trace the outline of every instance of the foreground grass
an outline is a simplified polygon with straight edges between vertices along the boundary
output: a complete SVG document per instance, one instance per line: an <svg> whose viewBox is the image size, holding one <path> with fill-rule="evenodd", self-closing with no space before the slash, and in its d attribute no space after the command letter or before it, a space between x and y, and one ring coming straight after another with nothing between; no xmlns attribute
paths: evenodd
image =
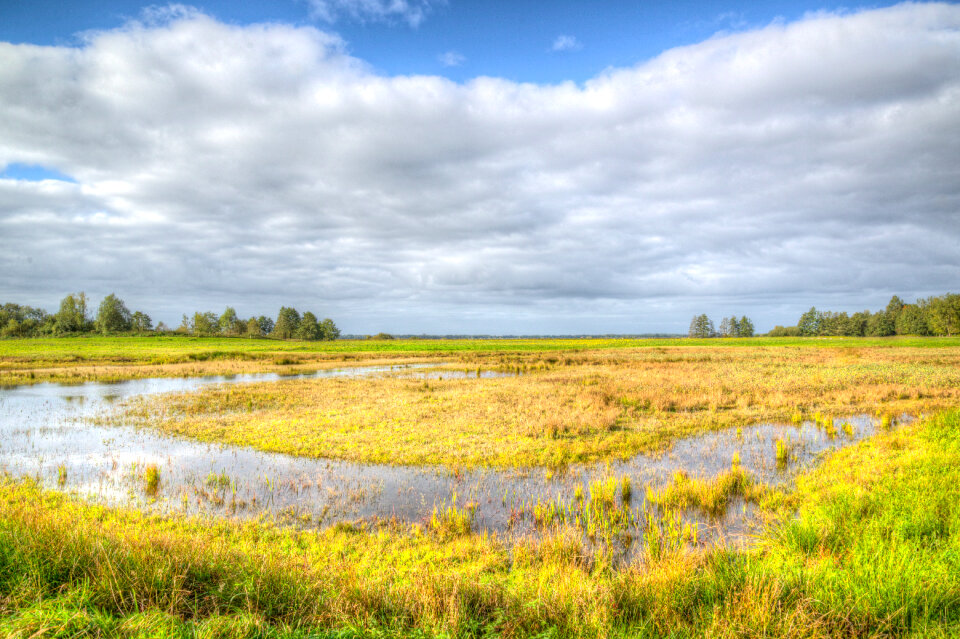
<svg viewBox="0 0 960 639"><path fill-rule="evenodd" d="M960 630L960 412L952 411L835 453L820 467L801 477L789 501L797 510L771 529L755 550L673 553L616 570L566 531L509 547L495 539L472 534L418 533L397 526L365 532L342 526L319 532L296 532L266 525L159 518L82 504L22 482L0 483L0 633L9 636L311 636L396 635L605 637L632 636L798 637L955 636Z"/></svg>
<svg viewBox="0 0 960 639"><path fill-rule="evenodd" d="M893 338L799 338L699 339L497 339L481 340L459 339L343 340L331 342L313 342L239 338L172 336L80 336L68 338L0 339L0 384L22 384L49 381L73 383L92 380L109 381L147 377L226 374L248 372L312 370L333 363L390 361L400 359L459 360L501 354L562 354L596 350L707 347L821 348L944 348L960 346L960 338L897 337Z"/></svg>
<svg viewBox="0 0 960 639"><path fill-rule="evenodd" d="M559 355L499 353L474 357L472 365L526 372L513 378L428 380L385 378L301 380L209 388L197 393L157 396L134 401L122 419L174 434L297 455L343 459L352 461L420 465L439 464L454 468L480 466L503 467L556 466L630 457L638 453L665 449L675 439L710 430L807 417L820 413L840 417L864 413L930 413L960 403L960 349L685 347L589 351Z"/></svg>

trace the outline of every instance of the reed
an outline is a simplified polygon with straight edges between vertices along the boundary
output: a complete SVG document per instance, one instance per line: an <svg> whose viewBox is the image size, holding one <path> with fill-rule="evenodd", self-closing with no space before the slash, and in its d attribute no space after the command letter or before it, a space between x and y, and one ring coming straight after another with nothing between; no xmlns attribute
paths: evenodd
<svg viewBox="0 0 960 639"><path fill-rule="evenodd" d="M150 464L145 467L144 472L145 492L149 495L155 495L158 491L160 483L160 472L159 467L155 464Z"/></svg>

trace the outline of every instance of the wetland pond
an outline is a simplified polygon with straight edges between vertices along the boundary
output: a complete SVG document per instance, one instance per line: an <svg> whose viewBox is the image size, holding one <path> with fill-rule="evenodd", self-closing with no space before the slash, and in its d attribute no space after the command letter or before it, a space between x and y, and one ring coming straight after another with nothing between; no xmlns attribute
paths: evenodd
<svg viewBox="0 0 960 639"><path fill-rule="evenodd" d="M666 485L678 470L695 477L710 478L731 468L731 459L738 454L741 467L767 486L787 482L821 454L873 435L878 427L868 416L846 418L842 430L829 433L809 422L798 425L766 424L714 432L678 441L663 454L642 454L624 462L575 466L563 471L478 469L453 473L446 468L373 465L289 456L242 447L199 442L123 425L97 426L95 419L112 413L117 402L141 395L198 390L207 385L273 381L282 379L390 375L426 378L498 377L506 373L487 371L468 372L437 368L437 364L342 368L300 375L252 374L218 377L140 379L116 383L50 384L0 388L0 472L36 478L44 487L65 491L98 503L134 507L155 512L250 518L268 517L302 527L322 527L339 522L394 520L412 524L429 522L436 509L455 503L472 511L472 529L510 537L535 533L533 504L571 500L591 490L591 482L607 477L629 477L633 488L630 506L637 514L645 510L645 487ZM722 516L711 517L688 510L683 521L696 524L698 545L717 542L742 543L758 526L750 504L736 499ZM778 464L774 453L777 440L790 441L790 462ZM150 465L159 469L159 483L149 492L143 476Z"/></svg>

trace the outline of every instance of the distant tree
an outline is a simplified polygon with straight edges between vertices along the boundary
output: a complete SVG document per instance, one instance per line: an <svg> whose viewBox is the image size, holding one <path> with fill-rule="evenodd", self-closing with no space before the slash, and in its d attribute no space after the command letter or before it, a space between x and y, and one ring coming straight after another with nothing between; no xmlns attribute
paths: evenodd
<svg viewBox="0 0 960 639"><path fill-rule="evenodd" d="M872 314L867 323L867 335L872 336L890 336L895 334L895 322L887 312L884 311Z"/></svg>
<svg viewBox="0 0 960 639"><path fill-rule="evenodd" d="M262 315L257 318L257 322L260 328L260 335L263 336L270 335L274 328L274 321L270 318Z"/></svg>
<svg viewBox="0 0 960 639"><path fill-rule="evenodd" d="M291 307L281 307L276 321L271 334L275 337L282 339L289 339L295 337L300 321L300 315L298 311Z"/></svg>
<svg viewBox="0 0 960 639"><path fill-rule="evenodd" d="M333 320L329 318L325 318L320 324L320 338L329 341L333 341L339 338L341 333L339 329L335 324Z"/></svg>
<svg viewBox="0 0 960 639"><path fill-rule="evenodd" d="M193 334L203 336L211 336L219 334L218 316L212 312L195 312L190 327Z"/></svg>
<svg viewBox="0 0 960 639"><path fill-rule="evenodd" d="M702 338L713 337L715 333L714 325L713 323L706 314L695 315L691 322L689 332L689 337Z"/></svg>
<svg viewBox="0 0 960 639"><path fill-rule="evenodd" d="M132 317L130 312L125 305L123 301L111 293L103 299L98 309L96 321L96 327L98 331L104 334L113 332L128 331L131 329Z"/></svg>
<svg viewBox="0 0 960 639"><path fill-rule="evenodd" d="M301 316L295 335L298 339L309 340L317 340L321 338L321 330L316 317L312 312L307 311Z"/></svg>
<svg viewBox="0 0 960 639"><path fill-rule="evenodd" d="M851 329L850 326L850 319L846 312L837 313L827 311L820 313L820 320L818 328L818 334L830 336L847 335Z"/></svg>
<svg viewBox="0 0 960 639"><path fill-rule="evenodd" d="M742 316L738 323L737 337L750 337L754 336L754 332L755 330L752 322L747 316Z"/></svg>
<svg viewBox="0 0 960 639"><path fill-rule="evenodd" d="M246 335L252 337L257 337L261 336L261 329L259 324L256 318L251 317L246 323L245 332Z"/></svg>
<svg viewBox="0 0 960 639"><path fill-rule="evenodd" d="M368 336L368 339L373 340L391 340L395 339L393 335L385 332L381 332L372 336Z"/></svg>
<svg viewBox="0 0 960 639"><path fill-rule="evenodd" d="M814 307L812 307L801 316L797 325L801 335L807 336L820 335L822 317L820 312Z"/></svg>
<svg viewBox="0 0 960 639"><path fill-rule="evenodd" d="M943 296L927 298L921 302L921 306L925 312L929 328L932 334L950 336L960 334L960 295L949 293Z"/></svg>
<svg viewBox="0 0 960 639"><path fill-rule="evenodd" d="M867 329L871 315L870 310L866 310L854 313L850 316L849 327L850 335L855 336L865 336L867 333Z"/></svg>
<svg viewBox="0 0 960 639"><path fill-rule="evenodd" d="M897 295L893 295L888 303L885 311L890 319L895 324L897 319L905 304Z"/></svg>
<svg viewBox="0 0 960 639"><path fill-rule="evenodd" d="M903 306L895 322L895 330L898 335L929 335L930 332L926 315L917 304Z"/></svg>
<svg viewBox="0 0 960 639"><path fill-rule="evenodd" d="M80 332L88 329L89 320L87 316L87 298L84 292L74 294L69 294L61 300L59 309L56 315L56 331L59 333Z"/></svg>
<svg viewBox="0 0 960 639"><path fill-rule="evenodd" d="M164 333L169 332L169 328L163 321L157 323L155 330L159 333Z"/></svg>
<svg viewBox="0 0 960 639"><path fill-rule="evenodd" d="M131 317L132 328L141 334L146 331L151 330L152 322L151 318L146 314L140 311L135 311Z"/></svg>
<svg viewBox="0 0 960 639"><path fill-rule="evenodd" d="M239 335L242 329L242 325L234 308L228 306L218 319L219 332L226 335Z"/></svg>
<svg viewBox="0 0 960 639"><path fill-rule="evenodd" d="M718 335L721 337L735 337L737 332L736 320L735 318L727 317L723 317L719 326Z"/></svg>
<svg viewBox="0 0 960 639"><path fill-rule="evenodd" d="M16 318L10 318L0 331L0 336L5 337L22 337L22 331L21 324Z"/></svg>
<svg viewBox="0 0 960 639"><path fill-rule="evenodd" d="M777 325L772 330L767 333L768 336L773 337L796 337L801 335L799 327L795 326L784 327L784 326Z"/></svg>

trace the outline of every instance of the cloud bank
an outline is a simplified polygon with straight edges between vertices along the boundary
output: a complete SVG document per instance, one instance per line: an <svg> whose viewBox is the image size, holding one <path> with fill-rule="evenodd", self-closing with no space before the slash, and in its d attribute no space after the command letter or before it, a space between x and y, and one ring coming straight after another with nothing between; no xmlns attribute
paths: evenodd
<svg viewBox="0 0 960 639"><path fill-rule="evenodd" d="M310 27L226 25L193 10L86 36L79 48L0 44L0 164L43 165L77 181L0 179L0 298L50 306L66 291L117 292L162 320L233 301L241 312L270 312L282 302L317 310L350 331L521 332L684 331L692 311L752 313L760 324L787 321L810 302L881 305L892 291L907 296L958 289L960 227L960 6L911 4L851 14L821 14L668 51L632 68L612 69L583 84L535 85L482 76L461 85L437 76L382 77L346 54L339 38Z"/></svg>

